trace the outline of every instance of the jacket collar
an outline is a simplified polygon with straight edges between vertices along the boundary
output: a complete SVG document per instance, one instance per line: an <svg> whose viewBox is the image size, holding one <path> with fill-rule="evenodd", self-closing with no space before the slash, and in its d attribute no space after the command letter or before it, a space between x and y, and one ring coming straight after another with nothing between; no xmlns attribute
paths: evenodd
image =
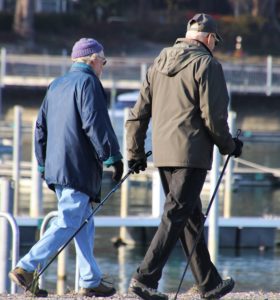
<svg viewBox="0 0 280 300"><path fill-rule="evenodd" d="M194 39L182 38L178 38L175 42L175 44L182 43L184 43L188 45L192 45L201 46L205 48L213 58L213 55L210 49L203 43L198 40Z"/></svg>
<svg viewBox="0 0 280 300"><path fill-rule="evenodd" d="M70 71L81 71L91 74L93 74L95 77L96 75L90 66L84 63L80 62L76 62L74 63L73 63L70 69Z"/></svg>

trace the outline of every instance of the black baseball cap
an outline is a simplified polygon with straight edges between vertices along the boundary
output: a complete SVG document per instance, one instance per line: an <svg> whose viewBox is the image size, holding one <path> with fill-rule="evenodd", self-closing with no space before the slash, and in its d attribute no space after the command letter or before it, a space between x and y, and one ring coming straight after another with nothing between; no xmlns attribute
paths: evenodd
<svg viewBox="0 0 280 300"><path fill-rule="evenodd" d="M217 25L216 21L209 15L202 13L199 14L196 14L193 18L189 20L187 27L187 31L195 31L200 32L215 33L217 40L217 42L223 41L220 35L218 34Z"/></svg>

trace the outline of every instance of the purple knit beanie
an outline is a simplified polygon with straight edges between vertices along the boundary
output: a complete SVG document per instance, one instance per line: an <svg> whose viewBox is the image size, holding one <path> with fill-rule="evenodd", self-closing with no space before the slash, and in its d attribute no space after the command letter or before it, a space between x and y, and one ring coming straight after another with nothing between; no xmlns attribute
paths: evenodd
<svg viewBox="0 0 280 300"><path fill-rule="evenodd" d="M102 51L103 51L103 47L100 43L95 40L91 38L81 38L80 40L75 43L72 49L72 51L71 58L73 59L81 57L89 56L93 54L94 53L98 53Z"/></svg>

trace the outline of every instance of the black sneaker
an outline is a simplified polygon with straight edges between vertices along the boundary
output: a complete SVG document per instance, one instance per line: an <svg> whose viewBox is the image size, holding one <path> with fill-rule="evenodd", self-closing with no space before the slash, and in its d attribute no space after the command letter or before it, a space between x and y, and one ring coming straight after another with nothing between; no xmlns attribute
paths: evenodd
<svg viewBox="0 0 280 300"><path fill-rule="evenodd" d="M91 288L82 288L79 290L79 294L86 297L109 297L115 294L116 293L116 289L114 288L113 283L110 282L105 279L102 278L100 283L99 286Z"/></svg>
<svg viewBox="0 0 280 300"><path fill-rule="evenodd" d="M168 296L162 293L161 293L155 289L151 288L148 287L137 280L133 278L130 283L129 290L131 292L135 294L141 298L145 300L168 300Z"/></svg>
<svg viewBox="0 0 280 300"><path fill-rule="evenodd" d="M233 279L230 277L229 277L221 282L216 288L210 291L204 293L202 296L203 299L219 299L228 293L231 292L234 287L235 283Z"/></svg>

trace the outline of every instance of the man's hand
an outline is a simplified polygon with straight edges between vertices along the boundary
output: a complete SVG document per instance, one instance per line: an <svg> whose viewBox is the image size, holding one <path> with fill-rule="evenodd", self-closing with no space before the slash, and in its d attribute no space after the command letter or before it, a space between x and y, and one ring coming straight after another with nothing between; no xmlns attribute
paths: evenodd
<svg viewBox="0 0 280 300"><path fill-rule="evenodd" d="M120 160L111 165L114 169L113 173L112 178L114 181L119 182L121 180L123 173L123 164L122 160Z"/></svg>
<svg viewBox="0 0 280 300"><path fill-rule="evenodd" d="M235 143L235 149L231 154L231 156L237 157L241 156L242 152L243 144L243 142L237 138L233 138L233 139Z"/></svg>
<svg viewBox="0 0 280 300"><path fill-rule="evenodd" d="M43 166L38 165L38 171L40 175L40 177L43 179L41 180L45 180L45 167Z"/></svg>
<svg viewBox="0 0 280 300"><path fill-rule="evenodd" d="M133 172L134 174L134 172L138 174L141 171L145 171L145 170L147 167L147 160L146 158L142 158L142 159L135 160L133 159L128 161L128 165L129 169L133 170L132 174Z"/></svg>

